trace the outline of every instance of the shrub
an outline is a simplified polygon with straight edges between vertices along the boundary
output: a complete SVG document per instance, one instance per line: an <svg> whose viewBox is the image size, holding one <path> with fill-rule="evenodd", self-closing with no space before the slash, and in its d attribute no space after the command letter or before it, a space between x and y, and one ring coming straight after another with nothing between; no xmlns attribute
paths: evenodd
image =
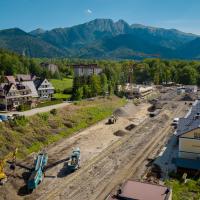
<svg viewBox="0 0 200 200"><path fill-rule="evenodd" d="M56 109L52 109L50 112L51 114L55 116L57 114L57 110Z"/></svg>
<svg viewBox="0 0 200 200"><path fill-rule="evenodd" d="M69 128L73 128L73 123L69 121L66 121L62 123L64 124L64 125Z"/></svg>
<svg viewBox="0 0 200 200"><path fill-rule="evenodd" d="M24 111L32 109L31 108L31 106L27 104L22 104L23 105L19 105L17 108L17 111Z"/></svg>
<svg viewBox="0 0 200 200"><path fill-rule="evenodd" d="M40 114L37 115L44 121L47 121L49 117L49 114L47 113L42 113Z"/></svg>
<svg viewBox="0 0 200 200"><path fill-rule="evenodd" d="M28 123L28 119L24 116L18 116L18 117L11 121L9 121L9 122L12 127L19 126L24 126Z"/></svg>
<svg viewBox="0 0 200 200"><path fill-rule="evenodd" d="M63 90L63 94L72 94L72 89L71 88L67 88Z"/></svg>

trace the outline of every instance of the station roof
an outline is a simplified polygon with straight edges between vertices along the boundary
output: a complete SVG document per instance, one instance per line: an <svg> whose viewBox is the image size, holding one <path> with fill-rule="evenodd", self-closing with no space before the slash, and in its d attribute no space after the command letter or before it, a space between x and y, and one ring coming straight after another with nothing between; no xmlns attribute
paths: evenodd
<svg viewBox="0 0 200 200"><path fill-rule="evenodd" d="M196 101L195 102L192 107L184 118L180 118L178 124L176 134L176 136L180 136L186 133L195 129L200 128L200 101L198 100Z"/></svg>
<svg viewBox="0 0 200 200"><path fill-rule="evenodd" d="M188 159L181 158L177 158L173 160L175 161L174 162L178 168L179 167L189 169L199 170L200 168L200 160Z"/></svg>

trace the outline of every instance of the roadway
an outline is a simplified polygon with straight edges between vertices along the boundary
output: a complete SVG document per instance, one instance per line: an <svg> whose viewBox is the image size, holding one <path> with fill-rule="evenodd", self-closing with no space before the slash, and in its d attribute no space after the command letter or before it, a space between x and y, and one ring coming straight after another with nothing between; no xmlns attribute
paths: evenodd
<svg viewBox="0 0 200 200"><path fill-rule="evenodd" d="M29 110L21 112L17 112L17 111L7 113L5 113L10 115L14 114L17 114L26 116L30 116L40 113L48 112L53 109L57 109L62 108L71 104L70 102L64 102L62 103L49 106L42 107L40 108L36 108Z"/></svg>

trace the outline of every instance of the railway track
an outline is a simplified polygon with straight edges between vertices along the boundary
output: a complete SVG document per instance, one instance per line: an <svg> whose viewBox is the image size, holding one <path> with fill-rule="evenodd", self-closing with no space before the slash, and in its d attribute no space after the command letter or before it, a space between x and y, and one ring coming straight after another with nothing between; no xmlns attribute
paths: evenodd
<svg viewBox="0 0 200 200"><path fill-rule="evenodd" d="M128 135L115 142L113 145L104 150L101 154L97 156L86 164L78 171L64 178L59 180L56 185L51 185L52 189L48 187L47 192L44 190L37 194L37 199L71 199L69 200L77 199L86 200L101 199L99 200L105 199L110 192L114 188L125 179L131 177L148 156L155 148L158 144L158 143L163 141L163 140L170 131L171 126L170 125L171 120L174 116L176 114L180 113L184 106L180 105L175 109L170 109L170 105L166 105L162 112L154 119L147 119L141 124L137 127ZM166 117L168 113L170 117Z"/></svg>

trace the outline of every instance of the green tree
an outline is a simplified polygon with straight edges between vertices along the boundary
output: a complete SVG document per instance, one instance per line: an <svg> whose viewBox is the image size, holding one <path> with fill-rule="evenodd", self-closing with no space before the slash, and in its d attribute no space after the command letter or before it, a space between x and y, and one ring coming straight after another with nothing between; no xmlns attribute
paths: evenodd
<svg viewBox="0 0 200 200"><path fill-rule="evenodd" d="M101 94L104 95L105 95L108 90L107 76L106 78L106 76L103 72L100 76L101 88Z"/></svg>
<svg viewBox="0 0 200 200"><path fill-rule="evenodd" d="M101 86L100 77L98 75L95 75L91 76L90 82L91 82L90 88L91 86L91 92L92 96L96 96L100 94L101 94Z"/></svg>
<svg viewBox="0 0 200 200"><path fill-rule="evenodd" d="M197 82L197 73L195 69L188 65L186 66L184 66L179 75L179 79L180 83L188 85L191 84L196 84Z"/></svg>
<svg viewBox="0 0 200 200"><path fill-rule="evenodd" d="M81 100L83 97L83 87L80 87L75 91L74 96L74 100Z"/></svg>

